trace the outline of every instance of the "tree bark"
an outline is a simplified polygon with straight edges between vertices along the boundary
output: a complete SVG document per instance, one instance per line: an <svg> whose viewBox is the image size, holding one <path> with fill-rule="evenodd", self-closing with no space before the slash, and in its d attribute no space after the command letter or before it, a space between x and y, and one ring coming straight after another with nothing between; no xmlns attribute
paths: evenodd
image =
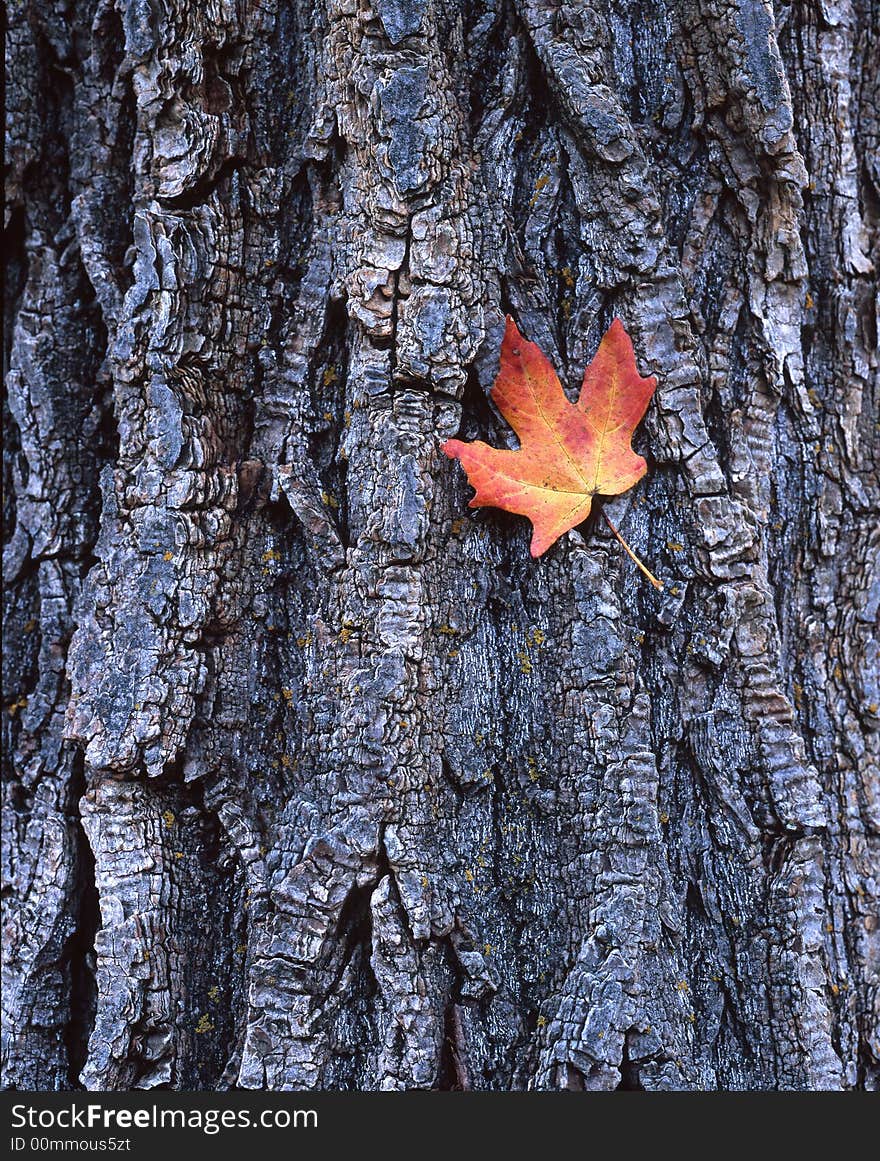
<svg viewBox="0 0 880 1161"><path fill-rule="evenodd" d="M877 281L880 131L877 0L599 0L217 0L13 1L8 23L7 349L3 1083L29 1089L875 1089L880 1079L880 873ZM574 390L609 321L620 316L658 390L637 442L649 475L605 509L666 588L647 586L597 514L533 562L526 520L468 507L464 474L437 450L449 435L514 446L488 399L507 311Z"/></svg>

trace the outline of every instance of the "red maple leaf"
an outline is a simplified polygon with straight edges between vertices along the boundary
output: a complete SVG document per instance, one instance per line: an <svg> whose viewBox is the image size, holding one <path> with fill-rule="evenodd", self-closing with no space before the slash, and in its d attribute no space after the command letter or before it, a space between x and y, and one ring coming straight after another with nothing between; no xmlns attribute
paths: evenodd
<svg viewBox="0 0 880 1161"><path fill-rule="evenodd" d="M570 403L552 366L536 345L524 339L509 316L501 349L500 369L492 391L493 402L519 438L519 450L498 450L481 441L448 440L441 446L445 454L460 461L475 492L470 507L492 506L527 517L534 527L530 555L540 557L558 538L589 516L594 494L617 495L631 488L647 471L646 460L632 451L631 440L654 392L657 379L638 375L631 340L621 322L615 318L587 369L577 404ZM661 584L648 573L621 539L628 551L657 587Z"/></svg>

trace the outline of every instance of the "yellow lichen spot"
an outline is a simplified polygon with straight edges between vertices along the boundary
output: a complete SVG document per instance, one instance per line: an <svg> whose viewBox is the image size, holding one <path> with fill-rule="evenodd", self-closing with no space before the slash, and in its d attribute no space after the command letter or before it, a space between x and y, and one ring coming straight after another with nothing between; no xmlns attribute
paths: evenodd
<svg viewBox="0 0 880 1161"><path fill-rule="evenodd" d="M309 631L304 635L297 638L297 644L300 648L304 648L312 643L313 639L311 631Z"/></svg>
<svg viewBox="0 0 880 1161"><path fill-rule="evenodd" d="M448 651L447 656L450 658L455 658L459 656L460 650L455 649Z"/></svg>
<svg viewBox="0 0 880 1161"><path fill-rule="evenodd" d="M286 687L281 690L281 695L284 699L287 704L291 703L293 699L293 693L292 689Z"/></svg>
<svg viewBox="0 0 880 1161"><path fill-rule="evenodd" d="M832 672L835 679L839 681L843 678L843 673L841 668L839 664L836 664Z"/></svg>
<svg viewBox="0 0 880 1161"><path fill-rule="evenodd" d="M548 184L550 180L549 175L540 175L535 184L535 192L533 196L530 200L530 206L534 206L536 203L541 192Z"/></svg>
<svg viewBox="0 0 880 1161"><path fill-rule="evenodd" d="M830 987L831 992L834 996L838 996L840 992L839 986L834 982Z"/></svg>
<svg viewBox="0 0 880 1161"><path fill-rule="evenodd" d="M324 387L328 387L338 382L337 370L335 365L329 365L323 373L322 382ZM326 414L324 418L329 418Z"/></svg>
<svg viewBox="0 0 880 1161"><path fill-rule="evenodd" d="M35 628L37 624L36 619L32 618L27 621L23 627L23 631L26 633L32 632Z"/></svg>
<svg viewBox="0 0 880 1161"><path fill-rule="evenodd" d="M667 548L676 553L682 551L684 547L681 543L677 542L678 541L667 540L666 544Z"/></svg>
<svg viewBox="0 0 880 1161"><path fill-rule="evenodd" d="M428 888L429 885L429 881L426 875L423 874L421 877L421 886L424 888Z"/></svg>
<svg viewBox="0 0 880 1161"><path fill-rule="evenodd" d="M526 758L528 769L528 776L533 783L539 781L540 776L540 772L537 761L534 757L530 756Z"/></svg>
<svg viewBox="0 0 880 1161"><path fill-rule="evenodd" d="M332 422L333 416L331 412L328 411L323 413L324 420L328 422Z"/></svg>
<svg viewBox="0 0 880 1161"><path fill-rule="evenodd" d="M438 634L449 636L457 635L458 630L445 623L438 627Z"/></svg>
<svg viewBox="0 0 880 1161"><path fill-rule="evenodd" d="M539 1015L537 1019L537 1027L541 1028L546 1027L547 1023L547 1018L543 1015Z"/></svg>
<svg viewBox="0 0 880 1161"><path fill-rule="evenodd" d="M27 708L28 700L26 696L20 696L17 700L7 705L8 712L11 717L15 717L16 713L21 709Z"/></svg>
<svg viewBox="0 0 880 1161"><path fill-rule="evenodd" d="M339 509L339 501L333 494L326 491L322 491L321 496L323 502L329 507L333 509Z"/></svg>
<svg viewBox="0 0 880 1161"><path fill-rule="evenodd" d="M174 851L174 858L177 860L182 860L184 857L184 853L181 851Z"/></svg>
<svg viewBox="0 0 880 1161"><path fill-rule="evenodd" d="M208 998L213 1001L215 1001L218 999L220 990L218 986L215 985L210 988L208 992Z"/></svg>
<svg viewBox="0 0 880 1161"><path fill-rule="evenodd" d="M662 811L659 815L659 820L662 825L668 824L670 816L666 811Z"/></svg>
<svg viewBox="0 0 880 1161"><path fill-rule="evenodd" d="M265 563L281 559L280 558L280 553L274 549L270 549L262 554L262 559Z"/></svg>
<svg viewBox="0 0 880 1161"><path fill-rule="evenodd" d="M458 535L465 526L466 521L462 518L457 518L451 522L451 531L453 535Z"/></svg>
<svg viewBox="0 0 880 1161"><path fill-rule="evenodd" d="M695 1013L692 1012L688 1014L687 1018L690 1023L695 1025L697 1017Z"/></svg>
<svg viewBox="0 0 880 1161"><path fill-rule="evenodd" d="M493 949L492 945L488 943L484 943L484 949L483 947L484 954L488 956L492 954Z"/></svg>
<svg viewBox="0 0 880 1161"><path fill-rule="evenodd" d="M688 982L685 980L681 980L676 984L677 988L680 992L685 994L690 992L690 988Z"/></svg>
<svg viewBox="0 0 880 1161"><path fill-rule="evenodd" d="M565 266L561 268L560 273L562 279L569 288L573 288L575 284L575 279L569 266Z"/></svg>
<svg viewBox="0 0 880 1161"><path fill-rule="evenodd" d="M173 827L176 821L176 818L174 814L170 809L163 812L162 817L164 823L167 828Z"/></svg>
<svg viewBox="0 0 880 1161"><path fill-rule="evenodd" d="M517 659L519 660L521 672L524 674L530 674L533 669L531 662L526 651L521 651L517 653Z"/></svg>
<svg viewBox="0 0 880 1161"><path fill-rule="evenodd" d="M806 309L811 309L814 305L814 300L812 294L808 291L805 297L805 305Z"/></svg>
<svg viewBox="0 0 880 1161"><path fill-rule="evenodd" d="M163 555L163 559L166 563L173 559L173 554L170 550L166 550Z"/></svg>
<svg viewBox="0 0 880 1161"><path fill-rule="evenodd" d="M464 874L465 880L472 883L474 881L474 877L473 873L470 868L466 868Z"/></svg>
<svg viewBox="0 0 880 1161"><path fill-rule="evenodd" d="M285 768L289 768L293 765L293 760L289 754L283 754L280 760L281 762L281 766Z"/></svg>
<svg viewBox="0 0 880 1161"><path fill-rule="evenodd" d="M196 1034L203 1034L213 1031L215 1027L208 1014L203 1014L200 1019L195 1029Z"/></svg>
<svg viewBox="0 0 880 1161"><path fill-rule="evenodd" d="M348 627L343 627L338 636L338 640L345 645L351 637L352 633L352 629Z"/></svg>

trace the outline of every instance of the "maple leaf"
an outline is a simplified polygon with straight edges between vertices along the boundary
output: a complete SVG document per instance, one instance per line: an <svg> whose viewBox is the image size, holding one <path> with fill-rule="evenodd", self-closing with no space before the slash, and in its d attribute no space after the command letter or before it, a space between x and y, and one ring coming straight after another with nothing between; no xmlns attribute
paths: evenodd
<svg viewBox="0 0 880 1161"><path fill-rule="evenodd" d="M533 526L530 554L539 558L559 537L588 517L594 495L617 495L631 488L647 471L646 459L632 451L631 439L656 388L656 378L639 376L631 341L622 323L616 318L602 339L596 355L586 369L577 404L570 403L553 368L538 346L524 339L508 315L501 351L499 373L492 390L492 400L519 438L519 450L498 450L481 441L465 442L453 438L440 446L445 455L460 461L475 492L470 507L492 506L527 517ZM609 524L631 556L657 587L663 587L640 563L609 520Z"/></svg>

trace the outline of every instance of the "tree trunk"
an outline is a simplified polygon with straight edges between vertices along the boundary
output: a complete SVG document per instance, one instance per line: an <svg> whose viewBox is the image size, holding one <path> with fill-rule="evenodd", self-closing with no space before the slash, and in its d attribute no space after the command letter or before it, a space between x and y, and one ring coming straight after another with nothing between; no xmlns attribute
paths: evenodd
<svg viewBox="0 0 880 1161"><path fill-rule="evenodd" d="M8 1087L109 1089L819 1089L876 1088L880 1082L878 672L877 288L880 109L877 0L701 0L281 0L14 1L8 31L7 513L4 1068ZM506 311L574 389L610 320L620 316L658 390L636 444L650 462L645 480L604 508L667 588L655 593L596 516L533 562L525 519L469 509L464 473L437 450L450 434L512 447L512 435L488 403Z"/></svg>

